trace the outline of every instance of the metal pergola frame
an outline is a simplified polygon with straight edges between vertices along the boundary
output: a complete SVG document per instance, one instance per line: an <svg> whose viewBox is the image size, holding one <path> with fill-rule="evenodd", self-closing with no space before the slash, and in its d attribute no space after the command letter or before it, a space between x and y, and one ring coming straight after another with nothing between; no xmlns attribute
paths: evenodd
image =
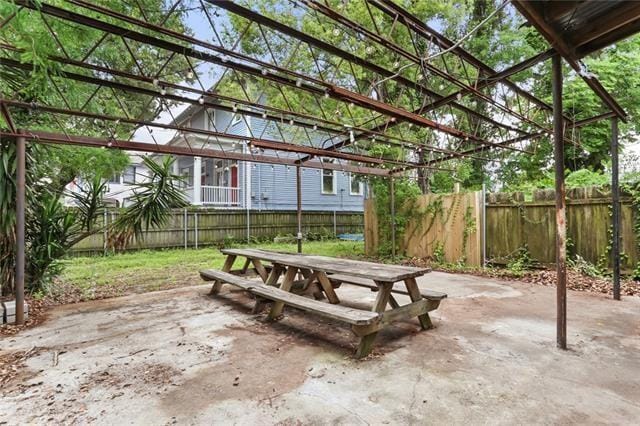
<svg viewBox="0 0 640 426"><path fill-rule="evenodd" d="M547 38L551 47L499 72L391 0L364 0L371 22L355 22L328 3L314 0L290 0L296 6L357 43L364 41L396 61L391 69L342 45L330 42L251 9L229 1L198 0L201 14L208 20L218 40L204 40L163 26L185 0L174 0L160 23L149 21L141 8L139 18L82 0L68 0L61 6L30 0L13 0L19 11L0 18L0 33L20 13L28 13L43 23L62 54L47 58L61 69L51 80L64 105L29 103L4 93L0 99L0 111L7 127L0 137L16 140L18 150L17 193L16 319L23 322L24 278L24 228L25 142L73 145L177 155L187 155L296 166L298 207L298 247L301 252L301 168L328 169L390 178L392 214L395 210L393 198L394 177L403 177L407 171L449 170L442 165L461 157L490 162L499 160L481 155L496 150L530 153L529 148L515 145L554 135L556 174L558 309L558 346L566 349L566 238L563 159L564 141L580 145L566 136L566 130L610 118L612 125L613 188L614 200L614 297L619 299L619 195L617 183L617 120L626 120L625 112L594 77L585 74L576 51L557 28L546 22L536 2L512 0L516 8ZM278 131L282 140L257 135L239 136L226 129L205 130L184 125L173 116L171 124L130 116L124 107L122 116L104 114L88 108L97 92L106 90L122 105L117 93L132 93L148 97L147 107L153 103L170 113L169 102L233 112L246 121L248 117L261 118ZM603 102L603 114L578 120L562 112L562 58L568 63ZM25 129L11 118L13 108L56 117L60 115L102 122L109 136L70 135L63 127L60 132ZM551 59L553 76L553 101L552 106L512 81L511 77ZM103 33L83 57L71 57L48 21L52 20ZM286 107L250 97L241 84L245 97L222 93L218 85L225 78L240 80L240 76L253 79L278 90ZM122 41L139 72L107 68L91 61L91 55L108 37ZM277 60L264 33L268 30L292 43L291 58L301 47L313 60L315 71L303 73ZM226 46L214 28L211 11L237 15L247 21L247 26L231 46ZM128 43L144 44L167 54L168 58L157 74L141 69ZM131 139L139 128L173 130L184 136L185 146L140 142ZM200 87L172 83L161 78L161 72L176 56L185 60ZM94 88L91 97L80 107L72 107L56 84L59 79ZM271 55L264 57L246 54L237 46L250 26L257 27ZM0 39L0 66L29 73L32 65L18 61L19 48ZM210 90L204 86L192 61L218 67L223 73ZM290 107L283 86L305 96L317 106L314 114ZM240 152L210 148L208 141L233 140L247 144L248 151ZM631 34L628 19L619 26L628 29L617 38L609 34L590 34L589 43L602 47L595 39L606 36L611 42ZM337 104L336 115L348 115L350 122L331 117L322 106L326 98ZM425 130L431 141L407 138L404 131L413 126ZM392 33L398 27L411 38L412 47L398 46ZM120 124L133 126L128 139L114 137L113 126ZM380 98L372 93L392 84L398 99ZM357 82L356 67L372 79L370 85L362 88ZM204 136L208 142L198 147L188 143L187 134ZM379 30L374 15L391 23L391 33ZM397 149L377 155L371 154L370 148L380 146ZM308 132L319 132L329 137L317 143ZM329 69L346 74L350 79L333 78ZM351 111L356 109L368 119L355 118ZM640 12L638 7L630 11L637 21ZM463 76L450 72L456 66L462 70ZM319 58L323 54L327 58L324 69ZM261 154L260 150L275 152L276 156ZM401 99L408 93L409 104Z"/></svg>

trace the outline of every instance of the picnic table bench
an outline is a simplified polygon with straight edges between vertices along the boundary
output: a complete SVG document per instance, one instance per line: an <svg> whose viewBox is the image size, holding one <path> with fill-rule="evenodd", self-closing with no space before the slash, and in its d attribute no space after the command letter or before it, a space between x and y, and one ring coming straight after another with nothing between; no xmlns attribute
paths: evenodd
<svg viewBox="0 0 640 426"><path fill-rule="evenodd" d="M211 294L217 294L223 284L230 284L256 295L256 311L265 299L273 302L269 314L270 319L277 319L281 314L285 305L350 324L353 333L361 339L355 356L360 358L369 354L378 331L387 325L397 321L418 317L422 329L433 328L428 312L437 309L441 300L447 297L445 293L421 290L417 287L416 278L427 273L429 269L334 258L322 256L284 253L255 249L222 249L222 253L227 256L222 270L203 270L199 273L204 280L213 282ZM341 305L335 290L343 284L349 284L368 288L378 293L370 311ZM412 302L401 306L391 293L408 295ZM248 280L244 275L252 269L263 281ZM240 270L231 270L238 257L246 258ZM403 288L393 286L397 282L404 282ZM313 294L317 299L307 298L302 294ZM302 275L303 280L295 280L298 274ZM281 275L285 276L277 288ZM318 299L328 298L328 303ZM270 262L270 266L262 262ZM293 293L296 289L300 294Z"/></svg>

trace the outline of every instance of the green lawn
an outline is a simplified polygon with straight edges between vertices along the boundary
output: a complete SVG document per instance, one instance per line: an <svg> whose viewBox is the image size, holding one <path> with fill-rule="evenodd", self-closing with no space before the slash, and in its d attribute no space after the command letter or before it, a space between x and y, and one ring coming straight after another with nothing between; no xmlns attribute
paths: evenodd
<svg viewBox="0 0 640 426"><path fill-rule="evenodd" d="M171 288L202 283L197 271L203 268L221 268L224 260L218 248L203 248L201 249L187 249L147 250L109 256L105 257L99 256L69 258L64 261L64 270L58 283L68 291L79 293L75 297L82 300ZM358 242L332 240L330 241L304 242L303 253L340 257L363 257L364 243ZM297 249L295 244L276 243L255 244L250 247L293 252ZM245 244L237 247L247 247Z"/></svg>

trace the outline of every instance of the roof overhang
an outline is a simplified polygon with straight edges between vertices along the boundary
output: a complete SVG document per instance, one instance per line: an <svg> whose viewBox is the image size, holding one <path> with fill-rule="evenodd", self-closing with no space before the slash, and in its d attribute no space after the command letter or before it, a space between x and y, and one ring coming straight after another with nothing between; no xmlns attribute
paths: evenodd
<svg viewBox="0 0 640 426"><path fill-rule="evenodd" d="M613 111L622 119L626 119L626 113L598 81L587 73L580 61L583 57L632 35L640 31L640 1L606 0L552 0L533 1L529 0L511 0L515 7L546 39L550 44L569 64Z"/></svg>

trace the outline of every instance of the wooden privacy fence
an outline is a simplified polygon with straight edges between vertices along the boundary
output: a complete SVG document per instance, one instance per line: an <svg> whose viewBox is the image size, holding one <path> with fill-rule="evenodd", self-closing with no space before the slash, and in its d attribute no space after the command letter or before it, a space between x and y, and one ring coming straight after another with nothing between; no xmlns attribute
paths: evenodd
<svg viewBox="0 0 640 426"><path fill-rule="evenodd" d="M555 264L556 249L555 236L555 192L551 190L534 191L532 201L524 201L524 194L488 194L486 209L487 258L496 263L506 263L509 257L525 246L531 258L543 265ZM567 225L568 249L570 257L579 255L590 263L606 267L610 262L611 228L612 224L611 211L612 204L610 191L593 187L572 189L567 191ZM621 268L628 270L633 269L638 260L636 237L634 231L634 209L629 196L621 198L621 252L625 254L621 260Z"/></svg>
<svg viewBox="0 0 640 426"><path fill-rule="evenodd" d="M402 234L397 237L399 252L409 256L424 257L452 263L460 262L476 266L483 264L483 245L487 262L505 263L517 256L519 251L526 249L531 259L543 265L552 265L555 261L556 250L555 235L555 203L553 190L540 190L533 193L531 200L526 201L523 193L505 193L487 194L485 204L480 192L461 194L432 194L421 196L416 203L420 210L413 213ZM609 190L590 187L567 190L567 234L569 242L568 250L570 257L580 256L591 264L608 267L610 260L611 230L611 195ZM634 268L638 261L637 239L634 231L635 211L630 198L623 196L621 200L621 233L622 268L628 271ZM377 255L380 247L380 228L389 224L381 223L376 214L374 199L365 202L365 252L370 255Z"/></svg>
<svg viewBox="0 0 640 426"><path fill-rule="evenodd" d="M246 210L188 209L174 211L165 227L158 229L150 229L141 241L135 241L127 247L133 250L178 247L196 247L210 245L229 239L243 241L250 239L268 239L283 235L295 235L297 231L297 222L296 211L250 211L248 215ZM363 212L311 211L302 214L303 233L314 233L332 236L344 233L361 233L363 229ZM77 244L72 251L76 253L97 252L106 251L106 242L109 237L106 233L93 235ZM110 223L117 219L118 211L106 212L98 226L105 222Z"/></svg>
<svg viewBox="0 0 640 426"><path fill-rule="evenodd" d="M412 257L430 258L453 263L460 262L465 264L478 266L482 264L482 193L477 191L472 193L440 194L421 195L411 207L410 219L401 235L397 235L397 245L399 252ZM365 204L365 250L367 254L372 255L378 254L380 243L380 227L389 225L381 222L377 216L375 206L375 200L368 200Z"/></svg>

